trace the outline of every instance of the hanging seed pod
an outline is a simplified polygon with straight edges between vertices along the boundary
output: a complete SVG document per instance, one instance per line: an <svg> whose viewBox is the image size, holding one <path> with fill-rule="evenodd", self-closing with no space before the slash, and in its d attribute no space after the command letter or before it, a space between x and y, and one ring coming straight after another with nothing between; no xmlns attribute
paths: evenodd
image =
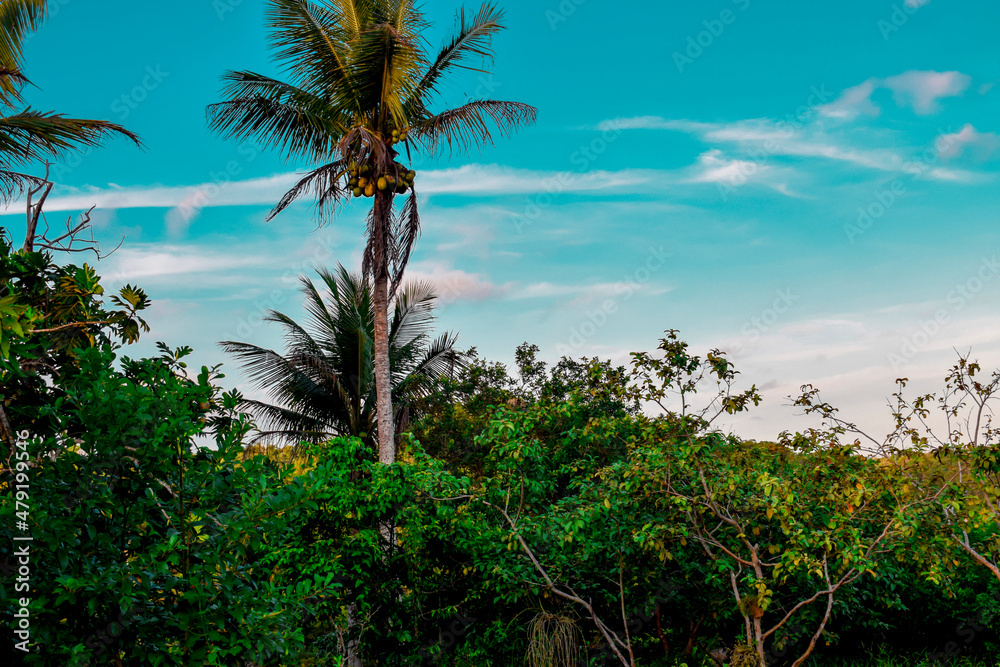
<svg viewBox="0 0 1000 667"><path fill-rule="evenodd" d="M370 197L374 196L375 192L375 187L373 183L368 183L368 184L364 191L365 196Z"/></svg>
<svg viewBox="0 0 1000 667"><path fill-rule="evenodd" d="M352 191L353 196L356 197L360 197L365 194L365 190L359 187L354 187Z"/></svg>

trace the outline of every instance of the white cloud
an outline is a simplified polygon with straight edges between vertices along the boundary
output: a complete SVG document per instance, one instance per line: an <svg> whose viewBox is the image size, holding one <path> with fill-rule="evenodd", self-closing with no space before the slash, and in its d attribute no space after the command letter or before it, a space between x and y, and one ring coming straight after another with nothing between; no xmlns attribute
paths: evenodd
<svg viewBox="0 0 1000 667"><path fill-rule="evenodd" d="M758 177L766 173L770 168L748 160L730 159L724 158L721 150L713 149L701 154L698 159L700 170L688 180L695 183L724 183L732 185L741 184L754 177Z"/></svg>
<svg viewBox="0 0 1000 667"><path fill-rule="evenodd" d="M667 129L677 129L675 125L686 121L671 121L658 116L642 116L640 117L626 117L606 120L599 123L597 127L599 131L631 130L640 129L656 130Z"/></svg>
<svg viewBox="0 0 1000 667"><path fill-rule="evenodd" d="M894 97L901 106L910 105L919 114L931 114L938 110L937 101L942 98L959 96L968 88L972 80L970 76L956 71L943 72L911 70L902 74L884 79L882 85L893 91Z"/></svg>
<svg viewBox="0 0 1000 667"><path fill-rule="evenodd" d="M871 97L876 88L876 80L871 79L856 86L844 90L840 97L833 102L818 108L821 114L831 117L849 120L853 119L860 115L877 116L880 112L879 108L872 102Z"/></svg>
<svg viewBox="0 0 1000 667"><path fill-rule="evenodd" d="M273 206L302 174L288 173L247 180L172 187L112 187L84 192L77 191L47 199L46 210L50 212L84 210L96 205L98 209L160 208L172 209L167 215L168 231L180 236L203 208L222 206ZM420 172L417 178L418 192L422 195L445 194L475 196L553 192L636 191L661 178L663 173L651 170L593 171L584 173L540 171L508 168L496 165L466 165L458 168ZM14 202L0 210L0 214L22 213L21 202Z"/></svg>
<svg viewBox="0 0 1000 667"><path fill-rule="evenodd" d="M756 383L764 398L763 404L746 415L730 419L729 423L743 437L774 438L781 429L799 430L815 424L790 405L789 396L799 396L802 385L809 383L821 390L821 398L841 409L839 416L856 423L877 439L892 430L892 419L886 402L895 389L895 379L904 376L911 380L907 392L910 397L927 392L941 392L944 388L944 375L955 362L957 351L972 352L988 371L1000 366L1000 319L992 315L976 316L970 312L957 315L924 345L918 347L903 366L894 368L887 355L898 354L903 340L912 339L918 325L923 304L901 304L895 308L791 322L739 341L742 349L734 358L737 368L747 380ZM708 340L704 346L732 349L735 344Z"/></svg>
<svg viewBox="0 0 1000 667"><path fill-rule="evenodd" d="M750 151L766 157L777 156L818 157L847 162L874 169L889 171L901 170L904 162L900 156L888 149L859 149L838 145L833 139L815 127L791 128L769 119L755 119L724 123L701 123L686 121L664 121L662 127L698 135L706 142L714 141L738 144ZM701 164L711 167L725 166L715 162L721 152L713 150L698 157Z"/></svg>
<svg viewBox="0 0 1000 667"><path fill-rule="evenodd" d="M862 115L876 116L881 111L871 98L878 89L883 88L892 91L894 99L899 106L910 106L917 114L926 115L939 111L938 99L962 95L971 83L971 76L955 71L944 72L911 70L901 74L881 79L873 78L853 87L846 89L837 100L819 108L820 113L829 117L852 120Z"/></svg>
<svg viewBox="0 0 1000 667"><path fill-rule="evenodd" d="M940 167L935 167L920 176L934 180L961 183L980 183L990 177L965 170Z"/></svg>
<svg viewBox="0 0 1000 667"><path fill-rule="evenodd" d="M177 278L194 276L195 281L204 281L205 273L221 273L244 267L260 267L269 261L267 257L233 253L218 253L194 246L133 244L118 250L102 263L102 271L110 282L117 283L136 281L148 282L152 279L161 278L168 279L175 285Z"/></svg>
<svg viewBox="0 0 1000 667"><path fill-rule="evenodd" d="M969 149L981 159L988 159L992 154L1000 149L1000 137L995 133L979 133L972 124L966 124L959 132L943 134L938 137L936 145L942 158L947 159L953 159L960 156Z"/></svg>
<svg viewBox="0 0 1000 667"><path fill-rule="evenodd" d="M481 301L496 297L507 292L511 285L496 285L486 276L448 267L439 263L421 263L408 268L405 275L406 282L421 281L430 283L434 288L438 298L438 305L442 306L458 301Z"/></svg>
<svg viewBox="0 0 1000 667"><path fill-rule="evenodd" d="M714 148L701 154L695 167L695 175L688 178L687 182L741 183L752 176L763 181L772 180L767 185L788 195L788 179L776 180L778 169L767 161L777 156L819 158L843 162L870 169L889 172L906 172L908 159L892 148L847 146L846 141L824 129L820 122L797 126L765 118L743 120L726 123L711 123L642 117L640 125L645 128L658 128L694 134L707 143L732 143L740 147L744 153L754 157L749 160L736 157L726 158L721 150ZM938 167L924 172L921 178L957 182L973 182L982 179L971 172ZM629 119L616 119L605 122L613 125L630 126Z"/></svg>

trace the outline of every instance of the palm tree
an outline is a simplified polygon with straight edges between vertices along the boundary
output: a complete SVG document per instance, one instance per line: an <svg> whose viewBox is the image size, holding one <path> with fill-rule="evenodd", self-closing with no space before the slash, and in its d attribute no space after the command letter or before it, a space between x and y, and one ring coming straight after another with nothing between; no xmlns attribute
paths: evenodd
<svg viewBox="0 0 1000 667"><path fill-rule="evenodd" d="M374 335L374 312L371 282L339 266L336 273L320 270L320 288L303 276L302 281L311 325L305 328L283 313L270 311L264 319L283 326L288 351L284 354L250 344L232 341L222 343L225 350L238 358L256 386L267 390L274 403L247 400L244 404L263 426L249 443L264 441L296 445L302 441L318 442L339 435L357 436L374 446L376 433L373 341ZM432 312L435 296L430 284L417 282L404 286L396 297L389 338L393 399L398 407L395 427L405 427L410 403L434 390L436 379L465 366L463 355L455 351L456 334L445 333L431 339Z"/></svg>
<svg viewBox="0 0 1000 667"><path fill-rule="evenodd" d="M47 15L47 0L0 0L0 202L6 203L30 187L39 187L48 181L14 171L28 163L56 157L65 150L78 146L98 146L108 135L124 135L140 146L138 137L119 125L104 121L69 118L53 112L41 112L27 107L21 108L23 101L21 92L29 82L23 73L23 41L26 35L39 27Z"/></svg>
<svg viewBox="0 0 1000 667"><path fill-rule="evenodd" d="M473 17L460 10L456 32L434 59L429 58L421 34L428 25L411 0L269 0L267 12L278 60L286 67L286 82L248 71L224 74L226 101L208 107L210 127L225 136L243 140L252 137L277 146L289 157L303 157L322 165L304 176L271 211L268 220L302 196L312 196L322 224L350 197L373 196L362 272L372 280L374 292L374 365L380 462L393 463L395 455L387 304L393 299L420 228L413 170L397 161L397 146L404 146L409 159L412 150L436 155L446 148L463 150L492 144L494 131L502 137L535 120L536 109L521 103L478 99L449 110L432 111L445 77L459 69L473 69L472 60L493 61L492 37L502 29L503 13L492 4L484 4ZM410 192L399 212L394 209L394 196Z"/></svg>

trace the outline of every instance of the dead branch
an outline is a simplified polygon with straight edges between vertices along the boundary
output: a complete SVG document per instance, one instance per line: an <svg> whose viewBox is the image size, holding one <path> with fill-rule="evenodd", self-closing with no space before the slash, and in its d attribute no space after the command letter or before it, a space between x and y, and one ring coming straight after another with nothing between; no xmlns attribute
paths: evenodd
<svg viewBox="0 0 1000 667"><path fill-rule="evenodd" d="M106 253L102 253L99 243L94 236L91 215L96 205L81 214L79 221L75 222L72 215L66 220L64 232L54 238L49 238L50 228L43 211L43 207L55 183L48 180L50 164L46 161L44 177L36 187L27 190L27 215L26 234L23 249L28 252L43 250L73 253L78 253L92 251L101 260L117 251L124 242L124 237L114 249ZM41 234L37 233L40 219L46 228ZM90 238L80 238L81 233L89 230Z"/></svg>

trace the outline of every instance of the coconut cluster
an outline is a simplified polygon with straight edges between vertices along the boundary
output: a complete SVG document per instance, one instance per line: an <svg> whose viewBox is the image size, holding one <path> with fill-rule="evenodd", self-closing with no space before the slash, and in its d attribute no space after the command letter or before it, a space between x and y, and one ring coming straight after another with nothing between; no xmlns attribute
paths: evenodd
<svg viewBox="0 0 1000 667"><path fill-rule="evenodd" d="M392 132L391 137L389 141L389 146L394 145L398 143L407 141L408 137L408 129L401 130L395 129Z"/></svg>
<svg viewBox="0 0 1000 667"><path fill-rule="evenodd" d="M416 172L395 161L392 166L384 174L378 174L371 164L358 165L350 167L348 186L355 197L373 197L376 191L404 194L413 186Z"/></svg>

